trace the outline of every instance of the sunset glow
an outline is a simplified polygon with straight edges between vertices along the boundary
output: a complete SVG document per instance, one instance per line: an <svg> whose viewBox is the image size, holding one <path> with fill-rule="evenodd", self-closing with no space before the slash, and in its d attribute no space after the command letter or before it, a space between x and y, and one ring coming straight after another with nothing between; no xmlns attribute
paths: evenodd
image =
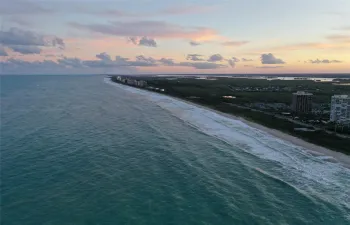
<svg viewBox="0 0 350 225"><path fill-rule="evenodd" d="M24 73L31 71L35 73L48 73L48 67L54 67L53 73L114 73L233 73L350 73L350 1L346 0L327 1L323 0L284 0L214 1L161 1L157 0L145 1L108 1L82 0L70 1L4 0L0 10L2 27L1 32L0 60L3 74ZM105 59L96 56L102 53L108 54Z"/></svg>

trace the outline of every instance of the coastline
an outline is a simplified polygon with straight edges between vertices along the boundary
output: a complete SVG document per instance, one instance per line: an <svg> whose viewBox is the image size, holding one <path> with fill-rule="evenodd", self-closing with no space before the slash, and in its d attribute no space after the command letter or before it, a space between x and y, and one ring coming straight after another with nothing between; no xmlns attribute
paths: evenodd
<svg viewBox="0 0 350 225"><path fill-rule="evenodd" d="M334 163L338 162L350 169L350 157L343 153L331 150L321 146L316 145L312 143L307 142L299 138L283 132L275 129L269 128L257 123L247 120L247 119L230 114L224 113L206 106L182 99L177 97L169 96L170 97L183 102L208 110L226 117L232 119L241 121L249 126L254 128L265 132L277 138L281 139L285 141L304 148L312 154L320 156L320 155L329 156L335 159L328 159L329 162L334 162Z"/></svg>
<svg viewBox="0 0 350 225"><path fill-rule="evenodd" d="M173 96L156 92L151 91L141 88L136 88L137 89L143 90L148 92L155 93L160 95L164 95L182 102L201 108L208 110L231 119L240 121L246 124L251 127L265 132L270 135L274 137L290 143L297 146L300 146L313 155L318 156L328 156L333 158L327 159L327 161L335 163L340 163L346 167L350 169L350 156L340 152L334 151L318 145L308 142L299 138L283 132L275 129L269 128L255 122L250 121L242 117L236 116L232 114L225 113L214 109L207 106L192 102L188 100ZM110 80L110 82L121 85L125 85L123 84L117 83ZM128 85L126 85L127 87L134 88Z"/></svg>
<svg viewBox="0 0 350 225"><path fill-rule="evenodd" d="M324 147L313 144L291 135L278 130L273 129L251 121L247 120L247 119L230 114L224 113L206 106L182 99L177 97L169 96L170 97L183 102L208 110L234 120L238 120L256 129L261 130L275 137L304 148L312 154L317 155L321 155L333 157L335 159L329 159L328 162L338 162L350 169L350 157L343 153L331 150Z"/></svg>

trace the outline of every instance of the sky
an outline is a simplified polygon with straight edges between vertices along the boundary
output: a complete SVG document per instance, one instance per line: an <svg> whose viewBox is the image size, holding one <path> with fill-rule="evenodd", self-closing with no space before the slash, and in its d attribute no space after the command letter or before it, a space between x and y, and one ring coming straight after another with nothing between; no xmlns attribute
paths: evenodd
<svg viewBox="0 0 350 225"><path fill-rule="evenodd" d="M192 0L113 0L108 1L102 0L0 0L0 74L174 74L189 73L204 74L208 73L231 74L334 73L350 73L350 0Z"/></svg>

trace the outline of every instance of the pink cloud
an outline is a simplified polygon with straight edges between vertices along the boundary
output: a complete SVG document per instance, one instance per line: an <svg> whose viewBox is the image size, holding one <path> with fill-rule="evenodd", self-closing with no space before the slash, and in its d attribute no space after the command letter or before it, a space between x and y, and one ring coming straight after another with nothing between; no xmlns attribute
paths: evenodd
<svg viewBox="0 0 350 225"><path fill-rule="evenodd" d="M323 50L321 49L333 50L346 49L350 47L350 36L346 34L337 34L335 35L331 35L324 37L328 40L327 41L321 42L305 42L286 45L272 48L272 50L280 51L284 51L301 50L308 49Z"/></svg>
<svg viewBox="0 0 350 225"><path fill-rule="evenodd" d="M64 55L68 57L78 57L82 59L92 59L96 52L113 52L117 53L123 51L123 52L137 47L132 44L127 42L127 40L123 38L116 37L110 36L112 37L101 37L92 39L78 38L69 38L65 39L66 45L66 49Z"/></svg>
<svg viewBox="0 0 350 225"><path fill-rule="evenodd" d="M342 41L336 40L338 41L326 42L317 42L311 43L313 42L307 43L299 43L281 46L270 48L270 50L277 51L286 51L303 50L307 49L322 50L334 50L345 49L350 47L350 42L346 42L348 41L344 39Z"/></svg>
<svg viewBox="0 0 350 225"><path fill-rule="evenodd" d="M187 5L183 6L171 7L164 10L160 11L161 14L174 15L192 14L199 13L205 13L211 11L212 11L218 7L212 6L195 5L189 6Z"/></svg>
<svg viewBox="0 0 350 225"><path fill-rule="evenodd" d="M90 8L79 8L80 12L89 14L93 14L102 16L111 17L127 17L131 18L150 17L160 16L179 15L205 13L218 9L218 7L216 6L191 5L182 5L180 6L173 6L156 11L142 12L136 12L128 11L117 9L113 9L98 11L91 10Z"/></svg>
<svg viewBox="0 0 350 225"><path fill-rule="evenodd" d="M223 46L227 46L236 47L244 45L250 42L248 41L227 41L222 43Z"/></svg>
<svg viewBox="0 0 350 225"><path fill-rule="evenodd" d="M162 21L144 21L122 22L117 21L106 24L90 24L70 23L71 26L77 29L89 31L95 33L100 33L106 35L110 35L122 37L144 36L151 37L161 38L166 39L174 39L178 38L185 39L189 39L197 41L210 40L218 37L217 31L213 29L205 27L187 27L179 25L169 23Z"/></svg>
<svg viewBox="0 0 350 225"><path fill-rule="evenodd" d="M350 43L350 35L345 35L340 34L336 35L333 35L327 36L327 40L328 39L335 42L342 43Z"/></svg>

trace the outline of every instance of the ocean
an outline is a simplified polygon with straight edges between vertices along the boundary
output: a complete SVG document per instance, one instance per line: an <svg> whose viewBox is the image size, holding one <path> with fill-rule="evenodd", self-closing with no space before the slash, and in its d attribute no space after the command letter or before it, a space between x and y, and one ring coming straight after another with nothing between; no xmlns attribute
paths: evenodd
<svg viewBox="0 0 350 225"><path fill-rule="evenodd" d="M326 156L315 155L305 149L286 142L238 121L166 96L112 83L102 76L1 76L1 225L85 225L124 224L219 224L274 224L282 225L321 224L350 224L350 170Z"/></svg>

